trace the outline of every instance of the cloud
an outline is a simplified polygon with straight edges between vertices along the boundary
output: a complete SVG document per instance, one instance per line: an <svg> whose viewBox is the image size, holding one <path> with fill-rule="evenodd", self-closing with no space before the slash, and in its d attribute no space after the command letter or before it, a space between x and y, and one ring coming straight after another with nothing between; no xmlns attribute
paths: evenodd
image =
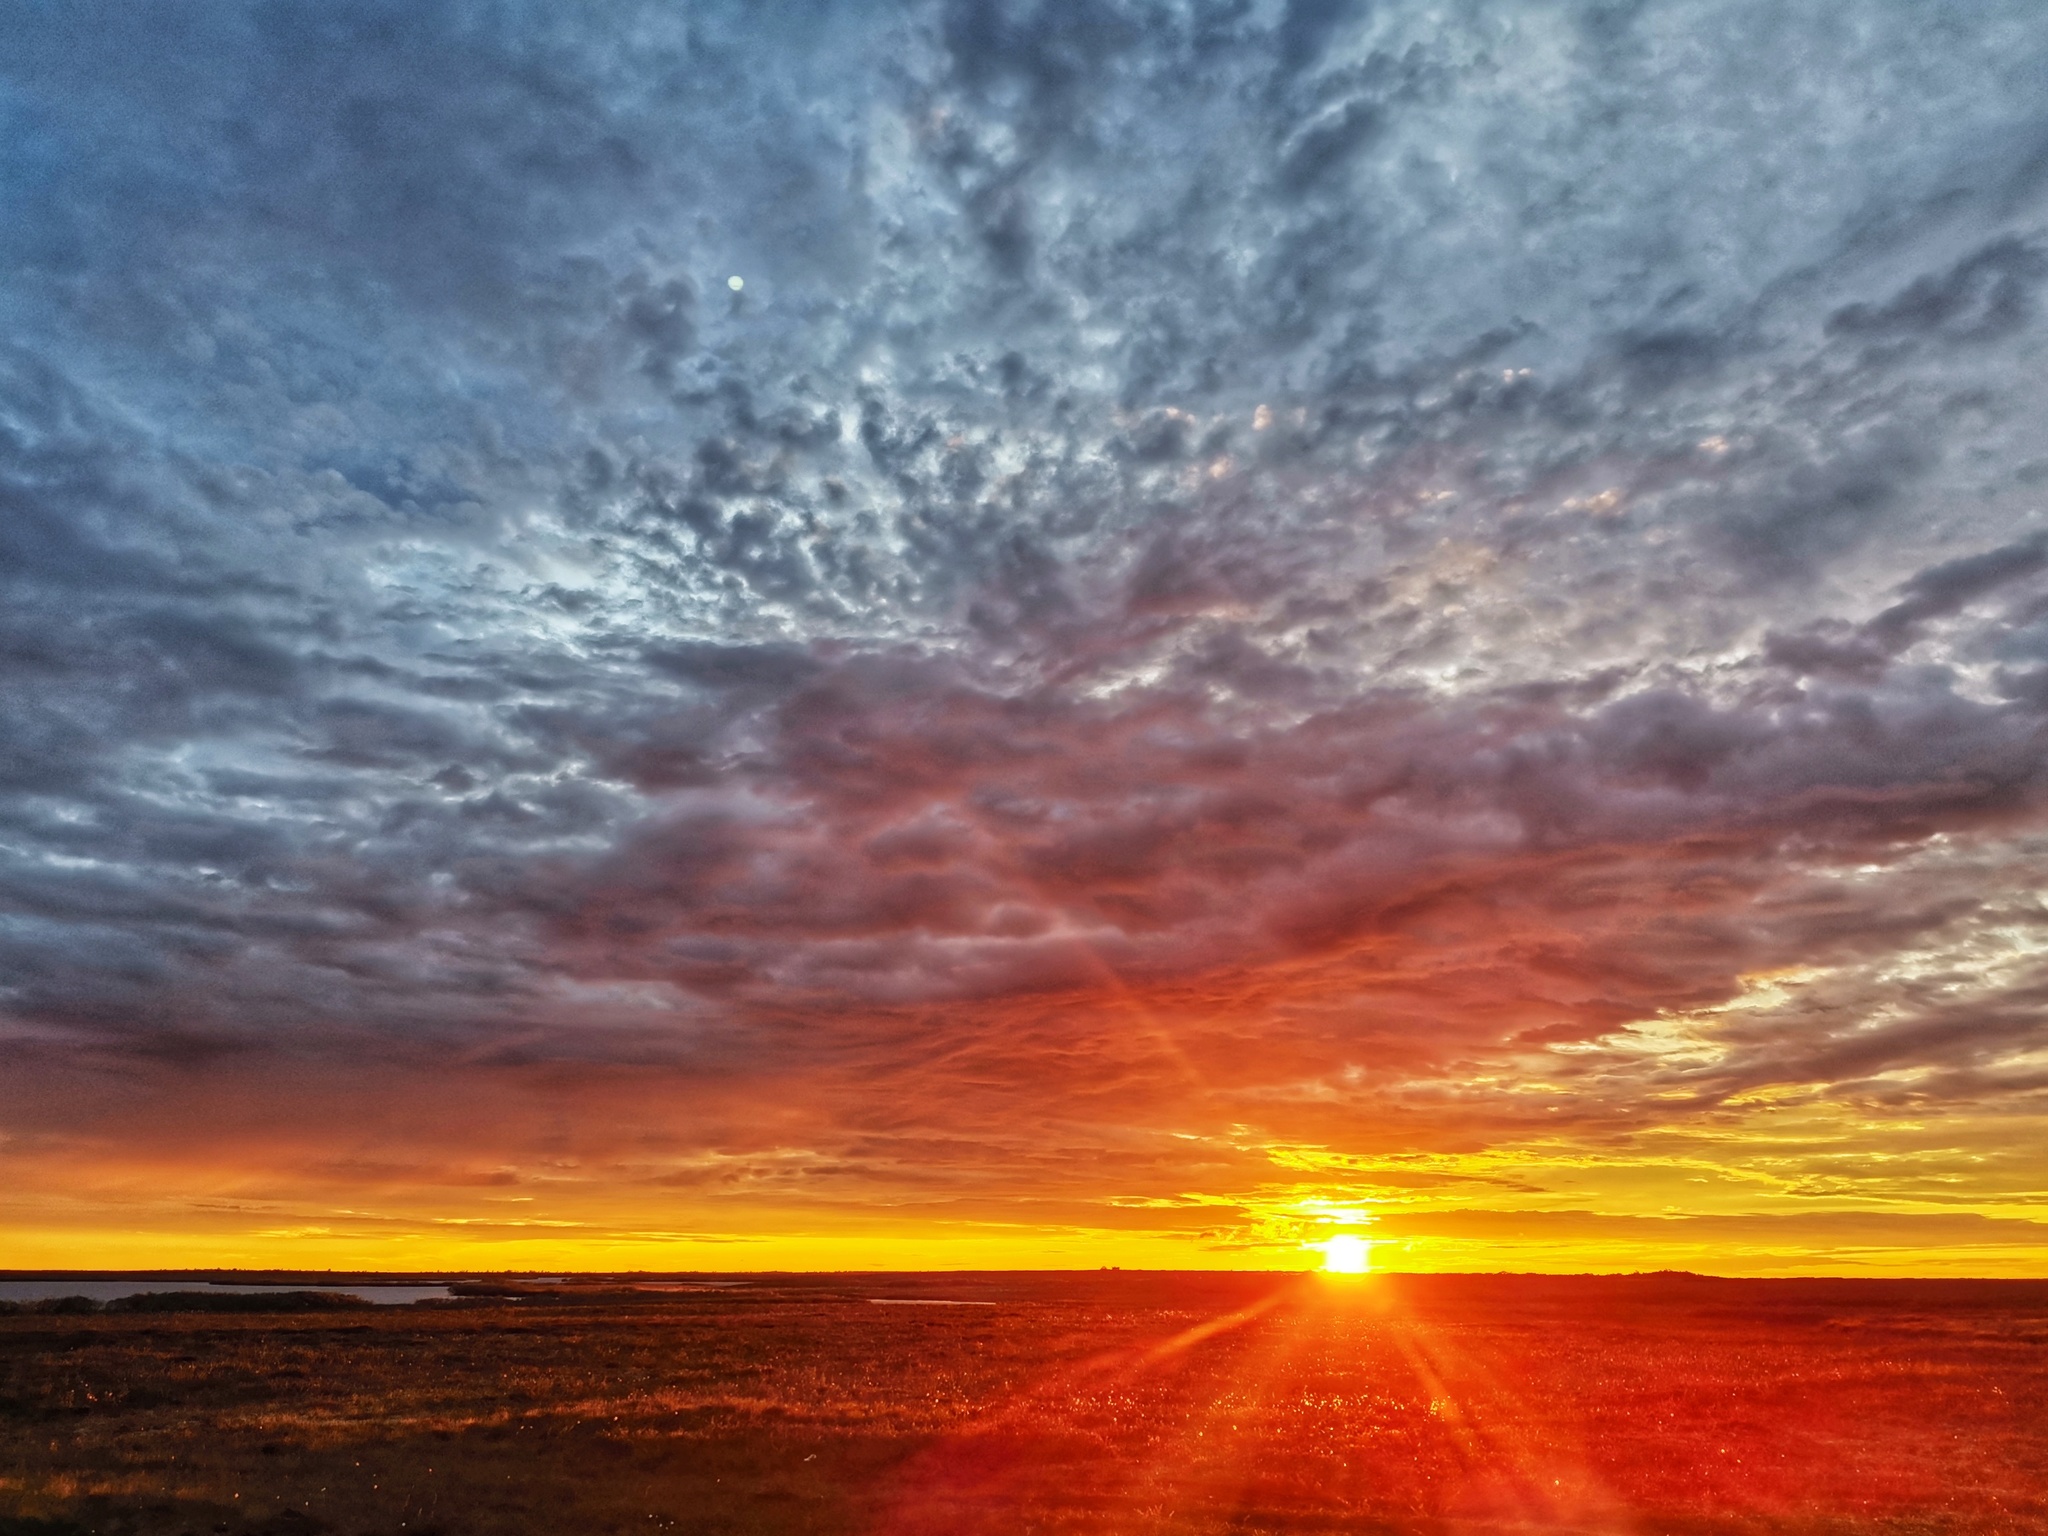
<svg viewBox="0 0 2048 1536"><path fill-rule="evenodd" d="M1336 1145L1420 1147L1696 1121L1767 1087L2032 1115L2039 1091L2033 896L2048 673L2040 420L2043 50L2024 5L1937 25L1901 5L1807 19L1752 5L1480 7L1454 17L1350 4L808 7L801 26L722 6L545 18L468 5L219 3L157 15L28 15L0 90L12 157L0 393L0 1027L48 1071L225 1072L224 1061L397 1063L448 1074L655 1071L705 1118L671 1153L711 1151L769 1102L834 1166L907 1182L916 1159L874 1152L859 1126L1016 1193L1033 1139L1057 1120L1082 1163L1129 1131L1222 1120Z"/></svg>

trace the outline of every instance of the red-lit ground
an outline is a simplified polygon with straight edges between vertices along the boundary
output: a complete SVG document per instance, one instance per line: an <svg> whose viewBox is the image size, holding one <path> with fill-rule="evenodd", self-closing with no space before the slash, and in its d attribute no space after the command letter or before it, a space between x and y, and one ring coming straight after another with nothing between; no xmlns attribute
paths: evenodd
<svg viewBox="0 0 2048 1536"><path fill-rule="evenodd" d="M342 1532L355 1536L533 1532L1319 1532L1956 1533L2048 1532L2048 1284L1455 1278L1345 1280L1111 1275L782 1279L733 1289L289 1315L21 1315L0 1319L0 1533ZM876 1305L877 1298L993 1305Z"/></svg>

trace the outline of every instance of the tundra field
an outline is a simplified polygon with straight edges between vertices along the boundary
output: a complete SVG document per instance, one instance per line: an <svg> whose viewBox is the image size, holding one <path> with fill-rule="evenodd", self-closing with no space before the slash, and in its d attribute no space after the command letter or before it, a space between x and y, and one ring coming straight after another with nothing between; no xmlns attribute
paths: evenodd
<svg viewBox="0 0 2048 1536"><path fill-rule="evenodd" d="M0 1536L286 1536L577 1536L602 1532L807 1533L1582 1533L2011 1536L2048 1532L2048 1282L1718 1281L1677 1275L1609 1279L1110 1274L749 1277L735 1284L612 1280L392 1308L225 1298L114 1310L22 1308L0 1318Z"/></svg>

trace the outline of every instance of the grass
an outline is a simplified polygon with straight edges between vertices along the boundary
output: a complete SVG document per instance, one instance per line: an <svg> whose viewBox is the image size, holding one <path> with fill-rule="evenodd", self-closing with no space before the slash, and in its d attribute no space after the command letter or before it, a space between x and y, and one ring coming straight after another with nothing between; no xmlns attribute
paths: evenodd
<svg viewBox="0 0 2048 1536"><path fill-rule="evenodd" d="M854 1533L1383 1533L1627 1532L1639 1536L1983 1536L2048 1530L2048 1285L1444 1278L1343 1283L1273 1277L1124 1275L765 1279L740 1289L642 1295L625 1292L331 1312L24 1314L0 1318L0 1536L257 1536L499 1536L609 1532ZM992 1306L877 1306L870 1298L923 1292Z"/></svg>

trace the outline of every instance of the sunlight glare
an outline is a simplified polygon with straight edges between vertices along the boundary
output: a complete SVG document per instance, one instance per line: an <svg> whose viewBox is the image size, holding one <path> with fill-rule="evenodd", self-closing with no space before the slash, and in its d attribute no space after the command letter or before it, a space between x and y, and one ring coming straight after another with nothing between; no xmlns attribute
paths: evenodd
<svg viewBox="0 0 2048 1536"><path fill-rule="evenodd" d="M1321 1246L1325 1254L1325 1272L1345 1274L1364 1274L1370 1269L1370 1242L1350 1234L1340 1234L1325 1241Z"/></svg>

